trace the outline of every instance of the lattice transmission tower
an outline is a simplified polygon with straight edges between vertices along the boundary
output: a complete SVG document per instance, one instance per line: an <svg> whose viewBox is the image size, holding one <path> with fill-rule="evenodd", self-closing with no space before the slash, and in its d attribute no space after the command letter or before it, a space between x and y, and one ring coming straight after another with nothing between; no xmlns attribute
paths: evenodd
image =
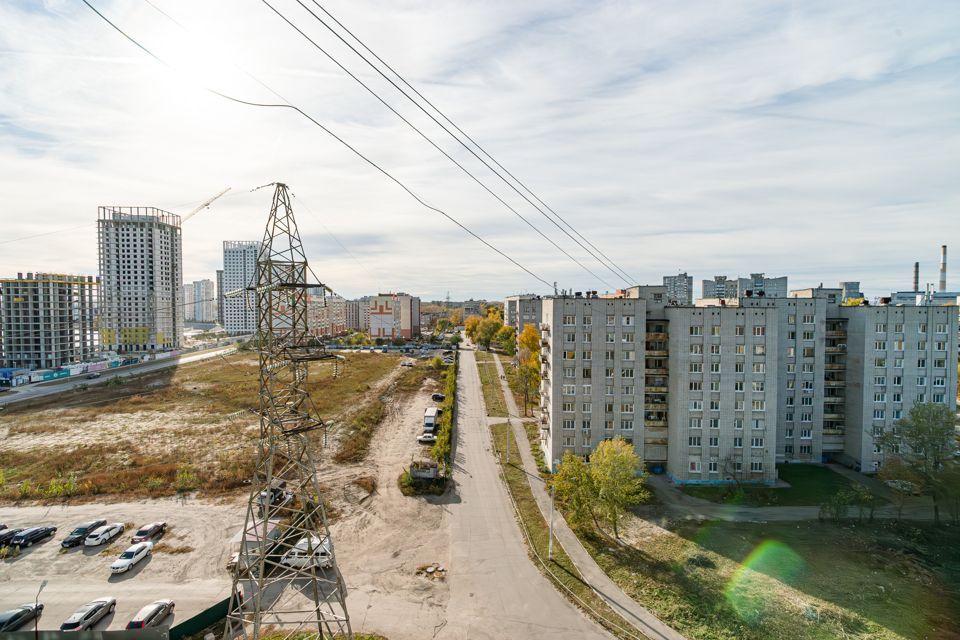
<svg viewBox="0 0 960 640"><path fill-rule="evenodd" d="M309 282L307 262L292 209L287 185L277 183L264 236L258 257L254 293L257 304L257 331L255 338L259 353L259 406L260 430L256 465L234 573L232 593L224 638L320 638L352 638L346 603L346 589L336 561L308 434L325 428L306 389L309 362L334 357L319 347L312 346L307 325L307 290L324 285Z"/></svg>

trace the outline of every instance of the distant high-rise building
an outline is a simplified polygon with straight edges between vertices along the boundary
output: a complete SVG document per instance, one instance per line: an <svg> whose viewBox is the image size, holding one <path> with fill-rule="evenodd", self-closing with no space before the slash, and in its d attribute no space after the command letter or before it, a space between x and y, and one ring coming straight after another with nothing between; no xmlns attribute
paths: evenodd
<svg viewBox="0 0 960 640"><path fill-rule="evenodd" d="M349 300L345 302L345 323L347 329L357 331L362 329L360 309L361 305L359 301Z"/></svg>
<svg viewBox="0 0 960 640"><path fill-rule="evenodd" d="M27 273L25 278L21 273L14 279L0 280L0 360L2 366L34 369L51 368L92 359L99 352L95 318L98 283L93 276Z"/></svg>
<svg viewBox="0 0 960 640"><path fill-rule="evenodd" d="M98 230L99 258L101 281L99 301L100 307L99 327L101 348L108 351L133 352L175 349L182 343L184 312L182 302L182 254L180 216L152 207L103 207L99 208Z"/></svg>
<svg viewBox="0 0 960 640"><path fill-rule="evenodd" d="M370 296L368 303L369 331L371 338L382 338L387 339L404 338L408 339L420 334L420 299L404 293L383 293L376 296Z"/></svg>
<svg viewBox="0 0 960 640"><path fill-rule="evenodd" d="M729 278L725 276L715 276L713 280L702 280L702 299L723 298L758 297L777 298L788 297L788 277L766 278L763 273L754 273L748 278Z"/></svg>
<svg viewBox="0 0 960 640"><path fill-rule="evenodd" d="M542 298L535 294L521 294L506 297L504 305L504 324L515 328L518 335L522 332L524 325L529 324L539 326L542 309Z"/></svg>
<svg viewBox="0 0 960 640"><path fill-rule="evenodd" d="M328 295L321 289L312 289L307 291L307 327L310 334L318 337L335 336L344 333L347 329L347 320L346 315L347 301L339 295L332 294Z"/></svg>
<svg viewBox="0 0 960 640"><path fill-rule="evenodd" d="M687 305L692 304L693 298L693 278L684 272L674 276L663 276L663 284L666 288L667 301L674 303Z"/></svg>
<svg viewBox="0 0 960 640"><path fill-rule="evenodd" d="M222 292L223 308L223 329L230 335L252 334L257 330L256 303L254 292L246 289L255 285L257 260L260 248L260 241L224 241L223 246L224 263Z"/></svg>
<svg viewBox="0 0 960 640"><path fill-rule="evenodd" d="M184 311L184 320L188 322L192 322L196 320L196 304L194 283L189 283L182 286L182 303Z"/></svg>
<svg viewBox="0 0 960 640"><path fill-rule="evenodd" d="M223 317L224 307L223 270L221 269L216 271L216 296L217 298L216 311L217 322L222 328L224 324L224 315Z"/></svg>
<svg viewBox="0 0 960 640"><path fill-rule="evenodd" d="M213 281L208 278L203 280L195 281L188 286L191 288L191 299L187 303L193 305L193 321L207 323L214 322L216 318L216 299L215 286Z"/></svg>

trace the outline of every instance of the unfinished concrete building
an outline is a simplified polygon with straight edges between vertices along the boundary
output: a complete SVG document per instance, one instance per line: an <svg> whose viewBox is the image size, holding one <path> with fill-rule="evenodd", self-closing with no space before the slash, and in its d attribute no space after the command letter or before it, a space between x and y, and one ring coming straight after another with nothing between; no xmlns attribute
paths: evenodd
<svg viewBox="0 0 960 640"><path fill-rule="evenodd" d="M93 359L99 350L96 329L96 316L98 283L94 276L33 273L21 274L15 278L0 280L0 359L2 366L35 369L52 368Z"/></svg>

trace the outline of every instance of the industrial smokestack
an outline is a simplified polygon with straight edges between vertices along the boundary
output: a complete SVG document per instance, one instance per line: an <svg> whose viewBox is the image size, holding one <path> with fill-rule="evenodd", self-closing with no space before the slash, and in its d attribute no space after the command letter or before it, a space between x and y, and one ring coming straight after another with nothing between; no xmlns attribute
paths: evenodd
<svg viewBox="0 0 960 640"><path fill-rule="evenodd" d="M913 291L918 293L919 289L919 262L915 262L914 266L913 279Z"/></svg>
<svg viewBox="0 0 960 640"><path fill-rule="evenodd" d="M940 274L939 287L939 292L946 292L946 276L947 246L942 244L941 249Z"/></svg>

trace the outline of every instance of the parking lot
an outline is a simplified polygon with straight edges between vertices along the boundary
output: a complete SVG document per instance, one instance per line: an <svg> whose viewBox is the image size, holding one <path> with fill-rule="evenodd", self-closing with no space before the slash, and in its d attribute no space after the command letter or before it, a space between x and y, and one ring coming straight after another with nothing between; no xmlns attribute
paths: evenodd
<svg viewBox="0 0 960 640"><path fill-rule="evenodd" d="M58 530L54 537L25 549L18 556L0 560L0 611L32 601L42 581L48 582L39 599L45 605L39 628L55 630L78 607L98 597L111 596L117 599L116 611L96 624L96 630L121 630L141 607L157 599L172 598L176 603L176 612L163 623L171 625L189 618L227 596L230 589L230 578L224 567L229 556L227 540L241 528L244 511L242 502L235 500L223 504L164 499L139 502L100 505L0 507L0 522L12 528L46 525L56 526ZM139 526L153 521L167 521L169 531L157 540L155 553L143 560L126 574L112 575L109 566L130 543L130 538ZM94 548L81 546L62 551L60 543L78 523L98 519L129 524L123 534L109 544Z"/></svg>

